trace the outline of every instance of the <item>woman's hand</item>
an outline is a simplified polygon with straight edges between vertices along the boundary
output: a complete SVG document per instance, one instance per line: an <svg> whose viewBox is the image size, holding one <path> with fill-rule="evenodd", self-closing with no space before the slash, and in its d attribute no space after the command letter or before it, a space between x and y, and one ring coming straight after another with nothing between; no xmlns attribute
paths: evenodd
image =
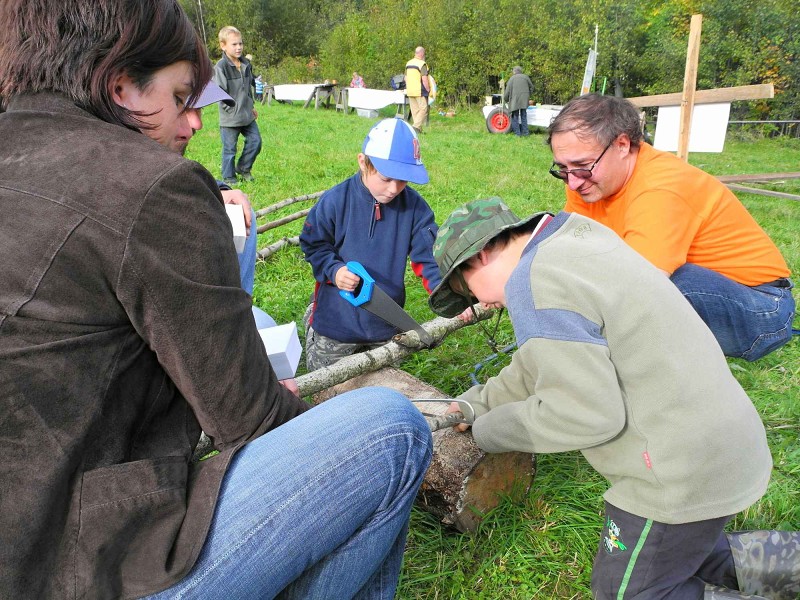
<svg viewBox="0 0 800 600"><path fill-rule="evenodd" d="M230 190L220 190L225 204L234 204L242 206L246 228L249 236L250 232L252 209L247 195L240 190L234 189Z"/></svg>
<svg viewBox="0 0 800 600"><path fill-rule="evenodd" d="M287 379L281 380L280 379L279 383L286 388L296 396L300 397L299 388L294 378Z"/></svg>

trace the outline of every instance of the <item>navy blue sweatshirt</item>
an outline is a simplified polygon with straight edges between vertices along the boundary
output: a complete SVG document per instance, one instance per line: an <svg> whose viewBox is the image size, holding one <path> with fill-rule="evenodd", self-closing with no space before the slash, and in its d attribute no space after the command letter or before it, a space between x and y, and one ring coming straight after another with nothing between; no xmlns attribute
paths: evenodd
<svg viewBox="0 0 800 600"><path fill-rule="evenodd" d="M315 332L345 343L371 343L389 340L398 330L367 311L353 306L340 296L334 283L336 272L349 261L359 261L375 280L378 286L403 307L405 300L404 276L408 257L416 275L422 278L425 289L430 293L440 282L440 273L432 254L432 246L438 229L431 209L418 192L408 186L388 204L378 204L361 180L360 172L325 192L310 211L300 236L300 245L316 279L315 304L311 322Z"/></svg>

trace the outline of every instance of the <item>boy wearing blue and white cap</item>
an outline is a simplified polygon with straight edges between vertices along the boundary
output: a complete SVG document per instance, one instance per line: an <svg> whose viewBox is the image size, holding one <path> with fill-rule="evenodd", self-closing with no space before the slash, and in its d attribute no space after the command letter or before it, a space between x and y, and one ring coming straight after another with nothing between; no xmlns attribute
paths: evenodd
<svg viewBox="0 0 800 600"><path fill-rule="evenodd" d="M312 269L316 283L312 301L306 313L306 358L309 371L327 366L346 356L381 345L398 332L396 328L370 313L352 305L339 295L339 290L354 291L361 279L346 268L347 261L356 261L362 264L380 288L403 307L405 300L404 279L407 259L429 293L439 284L440 274L432 255L432 245L438 230L433 212L422 196L406 183L425 184L430 180L420 156L420 145L415 131L402 119L390 118L380 122L371 129L357 157L359 172L324 193L309 213L300 236L300 245Z"/></svg>

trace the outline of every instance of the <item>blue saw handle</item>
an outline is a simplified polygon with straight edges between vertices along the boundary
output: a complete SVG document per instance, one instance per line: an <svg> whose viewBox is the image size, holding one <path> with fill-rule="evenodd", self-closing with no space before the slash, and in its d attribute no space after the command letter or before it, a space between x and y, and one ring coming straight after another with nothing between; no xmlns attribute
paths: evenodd
<svg viewBox="0 0 800 600"><path fill-rule="evenodd" d="M361 283L356 290L357 295L354 295L352 291L339 290L340 296L354 306L357 307L370 301L375 280L368 273L361 263L354 261L349 261L345 264L349 271L357 275L361 278Z"/></svg>

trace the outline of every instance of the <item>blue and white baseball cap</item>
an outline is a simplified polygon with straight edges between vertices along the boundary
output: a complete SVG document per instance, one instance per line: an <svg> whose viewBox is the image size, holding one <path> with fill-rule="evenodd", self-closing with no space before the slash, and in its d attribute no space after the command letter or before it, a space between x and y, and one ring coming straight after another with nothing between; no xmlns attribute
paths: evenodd
<svg viewBox="0 0 800 600"><path fill-rule="evenodd" d="M209 81L193 104L192 108L198 109L209 105L221 101L230 106L236 105L232 97L228 94L213 81Z"/></svg>
<svg viewBox="0 0 800 600"><path fill-rule="evenodd" d="M400 118L389 118L381 121L371 129L364 142L362 151L370 160L380 174L388 178L420 184L428 183L429 177L420 157L420 144L416 133L413 128Z"/></svg>

